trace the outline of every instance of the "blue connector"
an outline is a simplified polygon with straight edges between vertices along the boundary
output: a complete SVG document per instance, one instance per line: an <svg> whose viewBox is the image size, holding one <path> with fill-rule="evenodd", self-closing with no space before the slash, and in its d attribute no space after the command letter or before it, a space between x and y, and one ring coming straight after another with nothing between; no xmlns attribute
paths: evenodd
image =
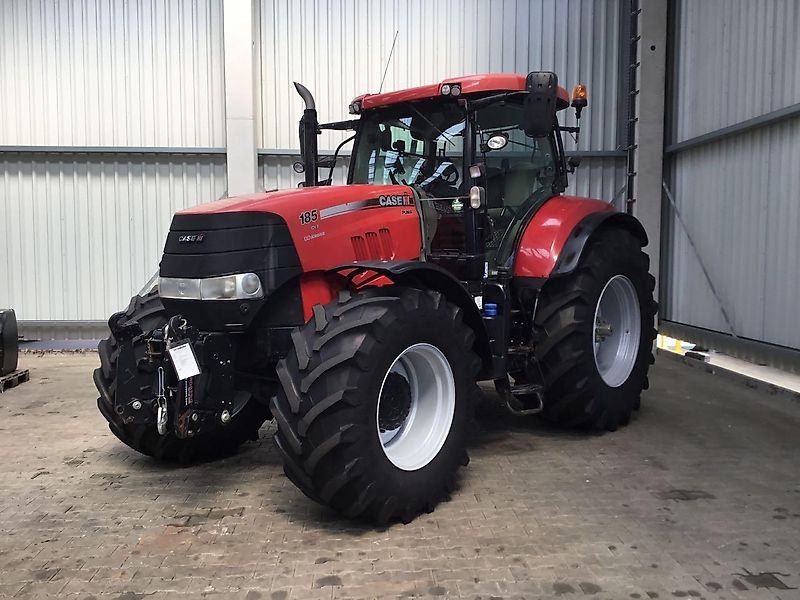
<svg viewBox="0 0 800 600"><path fill-rule="evenodd" d="M484 309L483 311L485 316L493 317L497 315L497 304L493 303L484 304Z"/></svg>

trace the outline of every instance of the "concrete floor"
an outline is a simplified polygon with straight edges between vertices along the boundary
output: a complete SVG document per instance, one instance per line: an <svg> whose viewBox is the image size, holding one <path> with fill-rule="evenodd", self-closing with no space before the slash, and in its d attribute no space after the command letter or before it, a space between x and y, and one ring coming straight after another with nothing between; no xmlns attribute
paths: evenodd
<svg viewBox="0 0 800 600"><path fill-rule="evenodd" d="M273 426L264 427L260 443L250 443L234 458L190 468L163 467L127 449L110 434L95 407L91 372L98 360L94 354L26 355L21 366L32 370L32 380L0 396L0 598L113 598L123 600L171 597L264 599L417 596L480 598L800 598L800 404L785 396L772 396L662 357L654 369L641 412L629 427L610 435L576 435L501 414L486 420L454 498L411 524L378 530L345 521L307 500L285 479L271 441Z"/></svg>

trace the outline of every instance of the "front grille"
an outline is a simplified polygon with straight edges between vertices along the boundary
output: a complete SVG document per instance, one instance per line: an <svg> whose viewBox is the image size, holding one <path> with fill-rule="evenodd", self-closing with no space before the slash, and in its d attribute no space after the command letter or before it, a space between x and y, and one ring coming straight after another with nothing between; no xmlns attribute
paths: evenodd
<svg viewBox="0 0 800 600"><path fill-rule="evenodd" d="M160 268L160 276L171 277L204 278L252 271L260 276L266 293L275 289L288 280L301 273L300 262L286 223L280 216L270 213L254 212L195 214L175 215L166 242Z"/></svg>

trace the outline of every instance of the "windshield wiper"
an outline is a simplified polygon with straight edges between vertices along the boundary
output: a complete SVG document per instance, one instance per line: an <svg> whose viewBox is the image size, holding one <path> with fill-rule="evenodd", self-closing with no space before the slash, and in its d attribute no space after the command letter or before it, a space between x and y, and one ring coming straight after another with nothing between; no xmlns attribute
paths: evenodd
<svg viewBox="0 0 800 600"><path fill-rule="evenodd" d="M427 123L432 127L443 137L452 145L455 146L453 139L440 129L433 123L421 112L411 103L409 103L408 106Z"/></svg>

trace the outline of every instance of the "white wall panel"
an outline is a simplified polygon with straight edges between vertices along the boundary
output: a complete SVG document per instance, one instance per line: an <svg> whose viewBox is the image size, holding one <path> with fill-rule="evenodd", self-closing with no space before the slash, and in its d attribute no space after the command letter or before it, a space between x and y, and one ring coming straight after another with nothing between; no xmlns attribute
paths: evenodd
<svg viewBox="0 0 800 600"><path fill-rule="evenodd" d="M777 345L800 349L800 322L796 317L796 304L800 294L799 242L800 208L797 192L800 187L800 118L796 117L679 152L671 156L668 181L685 227L668 206L663 249L666 270L662 278L662 316L665 320ZM671 143L693 138L800 102L800 36L800 4L795 0L748 2L741 0L681 0L675 3L673 79L674 91L668 111L673 128ZM723 306L731 323L725 322ZM687 229L697 249L690 244Z"/></svg>
<svg viewBox="0 0 800 600"><path fill-rule="evenodd" d="M173 213L182 208L219 198L226 192L224 156L191 157L142 155L134 157L119 155L58 155L0 154L0 306L14 307L20 320L102 320L123 307L157 268Z"/></svg>
<svg viewBox="0 0 800 600"><path fill-rule="evenodd" d="M684 0L678 3L676 30L676 53L678 97L672 141L681 141L800 102L800 23L800 3L795 0Z"/></svg>
<svg viewBox="0 0 800 600"><path fill-rule="evenodd" d="M601 199L614 203L617 210L624 211L626 178L626 158L591 158L585 157L575 173L569 176L569 186L564 193Z"/></svg>
<svg viewBox="0 0 800 600"><path fill-rule="evenodd" d="M800 205L797 194L800 180L800 117L786 122L681 153L675 160L674 197L679 210L738 336L800 349L800 320L796 319L797 301L800 296L800 238L796 235L800 222ZM677 322L730 333L718 303L713 295L683 228L672 215L667 259L670 263L664 318Z"/></svg>
<svg viewBox="0 0 800 600"><path fill-rule="evenodd" d="M0 145L121 146L219 147L225 145L222 40L222 0L2 0L0 8Z"/></svg>
<svg viewBox="0 0 800 600"><path fill-rule="evenodd" d="M260 28L262 148L298 148L297 125L303 106L292 85L292 80L306 84L315 96L321 121L347 119L347 106L357 94L378 91L396 30L400 33L382 91L387 91L436 82L448 77L488 72L528 72L534 70L554 70L559 76L560 84L569 89L580 81L589 86L590 108L583 113L580 149L614 150L617 146L619 75L619 0L260 0ZM333 149L341 134L325 133L319 147Z"/></svg>

